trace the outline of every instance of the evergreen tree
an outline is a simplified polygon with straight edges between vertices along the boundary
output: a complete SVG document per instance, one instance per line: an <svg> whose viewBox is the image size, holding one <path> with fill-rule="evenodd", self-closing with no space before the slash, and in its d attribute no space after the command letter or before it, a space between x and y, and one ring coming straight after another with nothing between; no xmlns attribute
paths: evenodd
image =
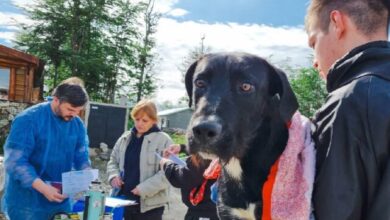
<svg viewBox="0 0 390 220"><path fill-rule="evenodd" d="M132 95L118 93L134 86L135 91L143 89L135 94L143 95L153 93L153 84L155 79L151 77L147 68L152 66L151 51L154 45L153 35L158 18L154 16L153 7L149 7L153 1L136 3L126 0L39 0L35 7L25 9L35 24L31 26L23 26L22 31L18 34L16 42L17 47L41 58L47 61L46 70L46 83L51 88L55 87L58 82L70 76L77 76L83 79L92 100L107 102L114 102L117 95ZM138 21L146 14L150 16L150 20L145 19L145 23ZM139 82L142 88L129 82ZM144 34L143 30L148 30Z"/></svg>

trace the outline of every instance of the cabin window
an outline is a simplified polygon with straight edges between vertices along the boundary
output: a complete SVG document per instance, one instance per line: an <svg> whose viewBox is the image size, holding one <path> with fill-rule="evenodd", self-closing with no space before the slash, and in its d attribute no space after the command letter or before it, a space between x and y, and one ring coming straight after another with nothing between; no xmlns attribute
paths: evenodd
<svg viewBox="0 0 390 220"><path fill-rule="evenodd" d="M169 120L166 118L161 118L161 123L160 127L163 128L167 128L169 125Z"/></svg>
<svg viewBox="0 0 390 220"><path fill-rule="evenodd" d="M10 80L10 68L2 67L0 67L0 100L8 100L9 91L10 85L9 86Z"/></svg>

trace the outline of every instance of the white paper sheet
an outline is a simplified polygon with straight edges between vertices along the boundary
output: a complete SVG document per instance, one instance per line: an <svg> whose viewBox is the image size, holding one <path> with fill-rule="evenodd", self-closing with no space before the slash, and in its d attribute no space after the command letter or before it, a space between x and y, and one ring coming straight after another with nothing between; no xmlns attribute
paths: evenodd
<svg viewBox="0 0 390 220"><path fill-rule="evenodd" d="M168 159L181 166L186 166L186 162L181 159L177 156L173 154L171 154ZM155 152L156 158L157 156L161 161L162 157L159 153Z"/></svg>
<svg viewBox="0 0 390 220"><path fill-rule="evenodd" d="M175 163L181 166L186 166L186 162L181 159L177 156L173 154L172 153L169 157L170 161L171 160Z"/></svg>
<svg viewBox="0 0 390 220"><path fill-rule="evenodd" d="M98 179L98 172L100 172L96 169L85 169L87 170L73 171L62 173L62 193L71 197L76 194L84 191L88 190L90 185L92 181Z"/></svg>
<svg viewBox="0 0 390 220"><path fill-rule="evenodd" d="M128 206L138 204L135 201L131 200L120 199L111 197L106 197L105 202L105 206L116 208L119 207Z"/></svg>

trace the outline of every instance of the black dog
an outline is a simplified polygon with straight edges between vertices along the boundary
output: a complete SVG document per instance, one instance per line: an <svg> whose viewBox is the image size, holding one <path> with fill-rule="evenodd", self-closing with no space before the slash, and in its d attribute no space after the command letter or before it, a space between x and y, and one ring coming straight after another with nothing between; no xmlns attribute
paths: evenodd
<svg viewBox="0 0 390 220"><path fill-rule="evenodd" d="M190 99L190 107L193 101L196 108L190 122L187 135L190 153L199 153L202 157L210 159L218 157L222 164L222 172L219 179L218 192L218 213L221 219L261 219L262 211L262 187L267 178L271 167L284 150L288 139L288 130L286 125L299 106L284 73L277 69L261 58L253 55L242 53L218 53L206 55L191 65L186 74L185 79L186 88Z"/></svg>

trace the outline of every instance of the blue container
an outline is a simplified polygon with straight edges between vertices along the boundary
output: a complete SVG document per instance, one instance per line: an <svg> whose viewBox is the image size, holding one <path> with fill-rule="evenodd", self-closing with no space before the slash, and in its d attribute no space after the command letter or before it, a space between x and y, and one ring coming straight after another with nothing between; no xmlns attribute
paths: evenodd
<svg viewBox="0 0 390 220"><path fill-rule="evenodd" d="M124 211L124 207L116 207L118 208L114 208L113 213L113 220L122 220L123 218ZM83 212L84 210L84 201L78 200L73 206L73 212ZM105 212L111 212L113 208L113 207L105 206Z"/></svg>

